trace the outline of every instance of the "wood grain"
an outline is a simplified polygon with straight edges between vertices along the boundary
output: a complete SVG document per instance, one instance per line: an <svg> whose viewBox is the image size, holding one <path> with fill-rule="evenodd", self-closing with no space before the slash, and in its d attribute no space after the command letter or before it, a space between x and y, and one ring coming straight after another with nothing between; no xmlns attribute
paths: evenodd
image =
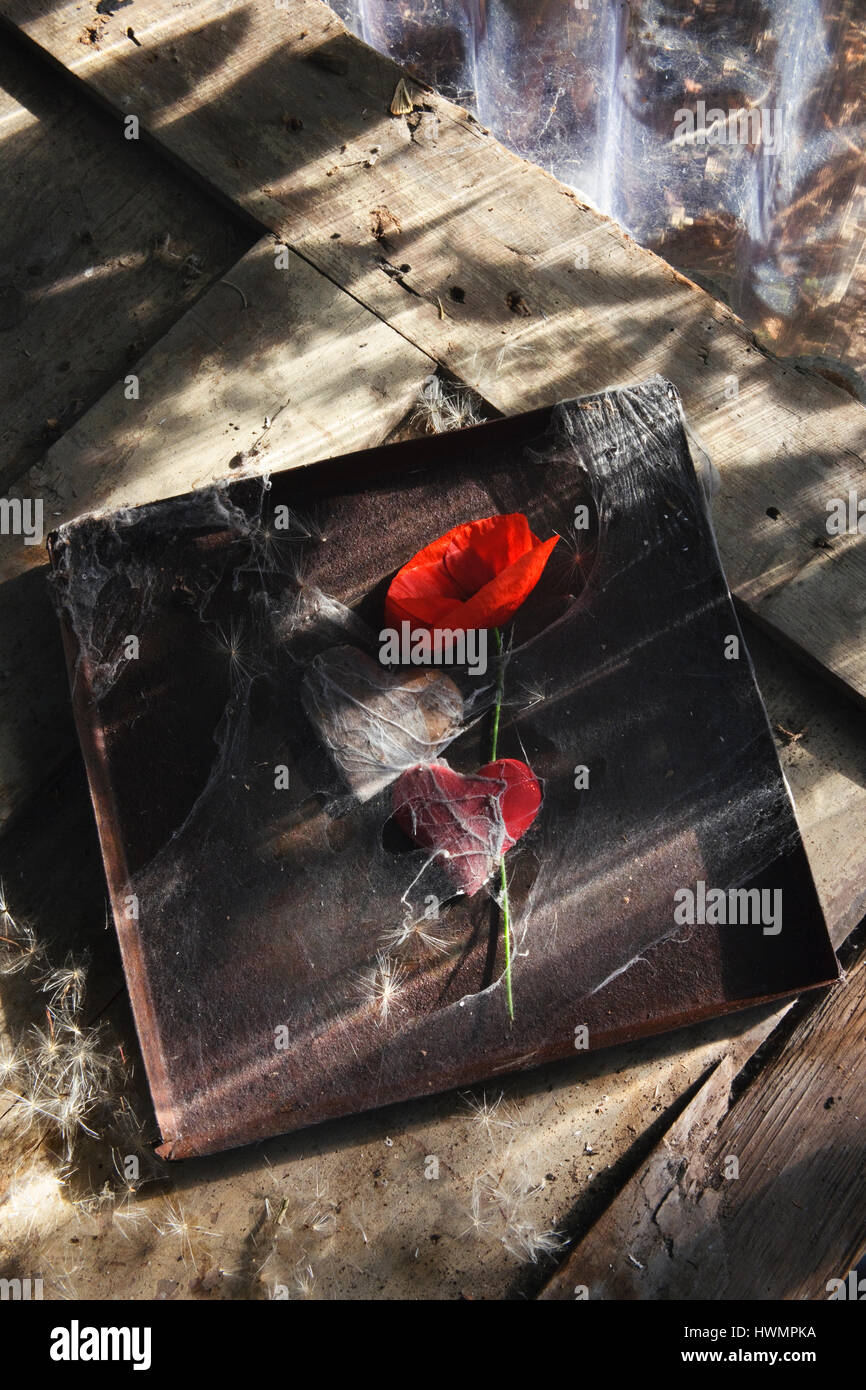
<svg viewBox="0 0 866 1390"><path fill-rule="evenodd" d="M378 443L409 409L433 363L298 257L289 253L287 268L277 269L273 239L264 238L136 363L140 397L130 401L121 381L46 454L39 475L47 528L83 510L121 507L202 487L223 476L295 466ZM43 550L7 537L6 583L0 586L0 648L5 656L0 683L0 825L9 819L74 745L56 620L48 600L44 569L10 578L20 554L44 562Z"/></svg>
<svg viewBox="0 0 866 1390"><path fill-rule="evenodd" d="M4 0L0 12L120 113L137 115L144 130L222 195L250 213L409 341L471 384L499 410L511 412L661 372L672 379L723 476L715 523L731 588L772 630L815 659L859 698L866 697L866 542L862 536L826 537L827 502L854 487L866 493L866 412L824 379L770 359L733 315L540 170L508 153L459 108L430 93L418 93L419 108L409 117L392 117L388 105L401 70L350 36L320 0L295 0L286 8L238 3L175 4L170 0L137 0L135 47L121 15L103 20L89 38L90 9L72 0L46 11L39 0Z"/></svg>
<svg viewBox="0 0 866 1390"><path fill-rule="evenodd" d="M43 60L20 43L8 42L0 53L0 141L4 194L0 209L0 479L2 489L39 461L51 443L92 405L257 238L243 219L184 178L160 155L119 138L118 128L70 85L50 76ZM27 486L40 486L37 466Z"/></svg>
<svg viewBox="0 0 866 1390"><path fill-rule="evenodd" d="M295 1273L310 1264L316 1277L313 1297L456 1298L463 1289L477 1297L509 1297L538 1277L504 1250L499 1231L472 1228L472 1184L486 1171L518 1178L524 1171L537 1191L523 1212L539 1229L560 1228L614 1196L633 1147L649 1126L660 1123L730 1047L732 1038L762 1040L781 1011L770 1007L515 1076L495 1077L471 1093L476 1105L487 1101L489 1123L474 1111L466 1096L452 1092L332 1123L244 1150L173 1165L153 1164L149 1152L157 1138L113 933L105 931L98 848L84 778L73 771L59 779L55 793L33 807L4 841L3 872L11 904L34 921L53 961L90 949L87 1021L106 1018L111 1043L121 1045L128 1064L121 1089L143 1124L140 1134L118 1138L109 1124L97 1143L81 1138L68 1188L53 1197L51 1143L19 1131L14 1102L0 1094L0 1268L5 1276L34 1260L45 1276L45 1296L153 1298L162 1280L172 1281L178 1298L205 1297L196 1280L214 1270L213 1297L266 1298L280 1282L296 1297ZM74 1197L99 1191L112 1169L111 1146L140 1157L143 1174L155 1167L162 1180L144 1187L128 1215L113 1215L110 1201L93 1210L72 1208ZM26 978L0 979L0 1038L8 1027L10 1045L30 1022L44 1024L44 999ZM169 1201L206 1234L192 1233L192 1255L172 1239L160 1237ZM40 1193L39 1224L25 1203L2 1202L11 1188L32 1182ZM437 1180L424 1179L428 1155L440 1161Z"/></svg>
<svg viewBox="0 0 866 1390"><path fill-rule="evenodd" d="M83 510L111 509L175 495L247 469L258 471L292 467L378 442L408 409L433 364L300 258L281 249L289 264L277 268L278 245L265 237L137 363L139 398L130 400L121 381L50 449L41 467L41 493L53 526Z"/></svg>
<svg viewBox="0 0 866 1390"><path fill-rule="evenodd" d="M728 1109L729 1086L735 1069L733 1059L718 1067L624 1190L576 1248L543 1291L543 1299L574 1299L577 1286L586 1286L589 1298L678 1299L826 1299L828 1280L841 1277L856 1263L866 1242L866 1184L863 1179L862 1135L866 1098L866 957L863 953L845 980L800 1018L778 1055L765 1065L743 1095Z"/></svg>
<svg viewBox="0 0 866 1390"><path fill-rule="evenodd" d="M281 1279L296 1296L295 1275L309 1262L317 1275L314 1295L455 1296L462 1290L495 1297L524 1289L517 1266L505 1254L496 1233L472 1233L470 1207L472 1179L487 1166L499 1171L510 1152L519 1163L525 1157L541 1186L532 1213L541 1225L565 1225L613 1196L628 1169L637 1136L679 1106L683 1097L733 1045L736 1067L766 1035L779 1013L758 1019L733 1019L613 1052L586 1064L578 1062L487 1087L492 1100L504 1089L516 1122L515 1129L493 1127L489 1135L457 1097L443 1097L273 1143L263 1153L234 1155L202 1162L175 1176L171 1196L193 1222L220 1234L195 1236L194 1267L182 1261L177 1247L156 1231L165 1220L165 1199L156 1187L146 1189L139 1204L150 1219L126 1226L71 1210L67 1199L43 1206L43 1223L34 1234L25 1211L17 1223L11 1202L0 1235L0 1263L6 1273L17 1254L47 1270L46 1296L106 1296L104 1269L110 1265L112 1296L155 1296L161 1279L181 1297L264 1295ZM791 783L824 907L839 942L853 924L863 892L862 852L866 842L862 734L854 708L797 668L770 645L753 636L760 682L774 722L806 735L794 742L780 735L782 761ZM260 398L255 365L237 367L251 395L238 401L202 351L198 372L188 384L195 410L184 421L172 348L149 377L153 392L146 409L169 403L182 463L166 462L158 429L153 430L150 456L115 396L94 413L82 438L82 461L72 447L49 464L48 485L72 483L66 496L55 492L55 507L64 516L88 505L88 498L112 500L135 488L139 466L150 487L171 487L194 462L194 433L202 425L202 461L217 474L231 459L232 436L245 432L242 451L252 449L269 432L255 423L273 387L281 384L281 366L274 357ZM3 727L9 730L0 759L5 779L7 749L15 750L19 763L9 805L20 805L74 746L66 720L67 698L61 664L34 637L55 635L47 602L21 597L24 585L42 584L38 570L3 588L3 633L13 630L17 647L1 642L4 654ZM83 855L77 847L93 841L91 814L81 785L70 787L68 773L21 825L21 842L30 847L26 863L11 855L7 839L1 869L14 887L25 883L41 926L55 924L67 914L77 864L93 899L93 846ZM738 402L721 401L720 411L746 411L737 428L748 441L751 417L763 421L755 469L769 448L768 435L784 417L764 377L767 361L755 350L755 380ZM784 490L765 501L781 507L780 534L767 522L767 550L782 576L772 595L785 598L790 548L804 542L818 507L794 520L779 500L789 495ZM103 39L80 45L87 64L98 63L114 40L120 51L128 13L98 23ZM56 35L66 28L70 49L94 22L92 4L59 8ZM13 1172L26 1178L34 1168L18 1142L1 1145L0 1201ZM220 285L211 292L219 298L205 308L205 328L226 331L236 293ZM320 1192L343 1201L333 1229L312 1230L309 1206ZM118 477L100 463L99 449L116 436L133 449L127 474L122 453L115 456ZM571 357L562 366L569 381L590 370L578 331L566 348ZM111 1010L115 1030L135 1055L131 1021L121 999ZM799 571L822 587L830 552L809 558ZM172 16L164 8L154 42L167 35L162 61L171 62ZM792 457L783 482L799 508L800 464ZM91 904L90 940L103 953L101 904ZM442 1158L442 1182L424 1182L424 1161L430 1152ZM68 1259L72 1234L94 1252L84 1261ZM786 398L797 430L804 419L793 378L792 397ZM437 110L423 114L422 139L438 134ZM278 1226L264 1211L266 1197L275 1213L286 1198L289 1218ZM791 589L789 626L802 621L797 588ZM184 27L192 13L208 15L208 7L174 6ZM96 991L100 1008L113 991L109 970ZM334 361L323 354L305 359L322 376ZM194 358L195 326L187 324L180 344ZM207 383L214 378L222 394L209 413ZM405 376L428 370L430 354L421 353ZM17 687L6 684L12 649L20 679ZM627 297L610 309L622 327L627 318ZM335 75L320 67L317 79L330 94ZM731 468L728 462L720 507L727 506ZM215 1296L200 1287L202 1273L213 1276ZM39 717L24 727L28 704L38 704ZM157 8L137 0L136 12L153 17ZM714 1095L727 1099L727 1082L720 1074ZM844 1197L851 1174L846 1159L839 1196ZM444 313L457 315L459 305L442 298ZM81 928L77 909L71 926L77 942ZM525 329L530 319L521 317L507 328ZM456 269L468 266L461 243ZM838 440L827 445L832 468ZM307 437L313 442L320 423L313 421ZM234 23L229 6L218 23ZM481 147L483 138L477 130L467 137ZM41 610L44 628L28 620ZM393 332L395 353L406 340ZM714 1126L723 1110L709 1107ZM96 1187L105 1175L93 1165ZM845 1145L847 1130L831 1135ZM111 1162L106 1146L98 1162ZM498 290L498 266L490 272ZM590 322L588 344L598 328ZM358 257L367 252L359 237ZM36 356L34 375L44 366ZM826 418L836 421L836 404ZM363 173L376 173L379 160ZM523 352L518 336L513 350ZM808 649L809 633L799 649ZM757 1134L757 1110L751 1122ZM784 1111L797 1124L797 1113Z"/></svg>

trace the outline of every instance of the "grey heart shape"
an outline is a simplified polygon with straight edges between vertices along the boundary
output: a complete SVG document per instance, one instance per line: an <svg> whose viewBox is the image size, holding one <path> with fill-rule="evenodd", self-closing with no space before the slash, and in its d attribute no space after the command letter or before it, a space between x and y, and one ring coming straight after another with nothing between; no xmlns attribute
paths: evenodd
<svg viewBox="0 0 866 1390"><path fill-rule="evenodd" d="M356 797L363 802L375 796L405 770L420 763L433 762L463 728L464 702L456 683L439 670L424 670L414 675L393 674L359 649L343 644L316 655L302 683L302 702L306 713Z"/></svg>

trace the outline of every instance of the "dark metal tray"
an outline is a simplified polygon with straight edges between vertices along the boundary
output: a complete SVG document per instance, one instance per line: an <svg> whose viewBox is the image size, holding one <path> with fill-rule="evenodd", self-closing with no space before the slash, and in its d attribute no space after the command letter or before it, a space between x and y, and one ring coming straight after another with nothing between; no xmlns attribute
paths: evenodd
<svg viewBox="0 0 866 1390"><path fill-rule="evenodd" d="M834 980L838 973L784 779L720 564L673 386L661 379L452 434L391 446L67 525L49 539L79 733L86 760L115 919L165 1156L200 1154L543 1061L642 1036ZM535 824L507 855L515 947L513 1023L504 1005L501 913L492 891L455 897L439 868L394 827L390 786L362 801L353 795L306 712L304 682L318 654L345 643L375 655L384 594L395 571L436 536L469 519L523 511L537 536L562 537L512 633L499 753L531 764L545 791ZM766 893L752 902L782 905L781 918L728 925L675 921L675 901L699 886ZM444 753L452 767L469 771L488 761L490 682L452 671L473 717ZM288 530L274 525L279 507L291 509Z"/></svg>

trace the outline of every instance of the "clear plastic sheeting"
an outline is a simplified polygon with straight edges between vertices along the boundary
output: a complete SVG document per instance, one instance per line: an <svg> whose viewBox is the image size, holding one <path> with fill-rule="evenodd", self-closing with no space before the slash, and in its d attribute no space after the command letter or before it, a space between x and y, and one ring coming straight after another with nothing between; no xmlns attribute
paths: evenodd
<svg viewBox="0 0 866 1390"><path fill-rule="evenodd" d="M346 645L326 649L315 656L303 679L302 701L305 713L357 798L364 803L384 788L402 771L434 761L463 730L464 699L457 685L442 671L432 670L410 675L393 674L364 652Z"/></svg>
<svg viewBox="0 0 866 1390"><path fill-rule="evenodd" d="M334 7L353 31L433 84L442 94L467 106L506 144L572 186L636 237L729 303L783 354L838 362L850 384L860 390L866 365L866 320L864 123L866 119L866 6L855 0L575 0L335 0Z"/></svg>
<svg viewBox="0 0 866 1390"><path fill-rule="evenodd" d="M197 1154L574 1052L575 1027L587 1027L593 1048L830 979L835 968L790 803L724 581L673 386L658 379L524 415L375 450L66 525L52 540L55 586L68 648L76 716L90 776L118 935L167 1156ZM446 666L383 650L390 623L385 598L406 562L471 519L512 519L519 513L535 538L557 542L483 663L459 660ZM678 893L749 894L773 915L746 921L674 912Z"/></svg>

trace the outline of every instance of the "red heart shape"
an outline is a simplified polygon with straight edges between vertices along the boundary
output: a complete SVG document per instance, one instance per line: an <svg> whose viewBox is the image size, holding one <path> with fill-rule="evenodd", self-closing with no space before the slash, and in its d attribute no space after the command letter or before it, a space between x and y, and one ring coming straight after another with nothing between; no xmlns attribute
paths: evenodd
<svg viewBox="0 0 866 1390"><path fill-rule="evenodd" d="M452 769L445 762L415 766L400 775L393 788L394 815L403 832L416 844L442 858L453 881L468 896L474 895L488 880L502 857L531 826L541 805L542 795L538 781L529 766L515 759L500 759L467 776Z"/></svg>

